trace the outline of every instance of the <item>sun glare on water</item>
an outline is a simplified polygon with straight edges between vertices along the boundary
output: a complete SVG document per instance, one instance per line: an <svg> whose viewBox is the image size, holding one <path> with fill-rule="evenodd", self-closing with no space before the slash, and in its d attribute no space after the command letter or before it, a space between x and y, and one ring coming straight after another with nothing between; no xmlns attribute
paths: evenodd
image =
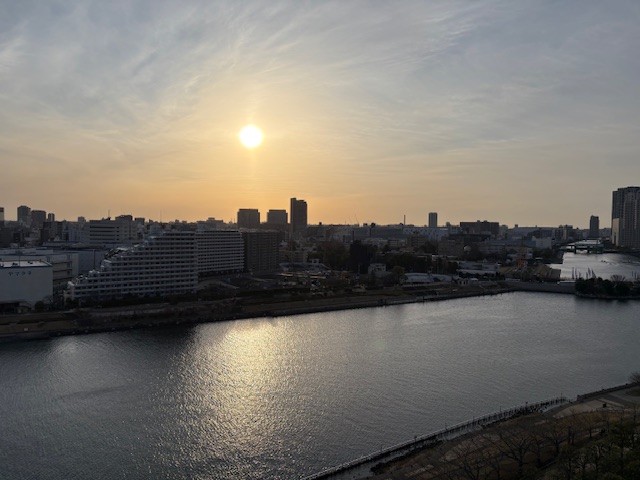
<svg viewBox="0 0 640 480"><path fill-rule="evenodd" d="M253 125L247 125L240 131L239 136L241 143L247 148L252 149L258 147L262 143L263 139L263 135L260 129Z"/></svg>

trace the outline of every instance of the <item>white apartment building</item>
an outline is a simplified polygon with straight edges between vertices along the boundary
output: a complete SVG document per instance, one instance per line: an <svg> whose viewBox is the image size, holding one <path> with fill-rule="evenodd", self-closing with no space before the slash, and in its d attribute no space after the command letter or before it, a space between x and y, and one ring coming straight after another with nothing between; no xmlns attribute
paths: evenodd
<svg viewBox="0 0 640 480"><path fill-rule="evenodd" d="M243 271L245 266L244 259L244 243L242 235L239 231L227 230L202 230L196 231L197 257L197 270L200 275L212 275Z"/></svg>
<svg viewBox="0 0 640 480"><path fill-rule="evenodd" d="M67 297L73 300L79 300L117 298L128 295L145 296L153 296L188 293L196 290L198 278L196 236L194 231L162 230L156 227L142 243L131 247L121 247L113 249L103 260L99 269L90 271L87 275L83 275L68 283Z"/></svg>
<svg viewBox="0 0 640 480"><path fill-rule="evenodd" d="M127 295L148 296L188 293L196 290L199 276L225 274L244 271L245 265L245 249L243 237L239 231L225 230L210 230L203 228L196 230L164 230L157 225L152 227L145 241L136 246L123 246L115 248L108 253L98 268L69 282L66 297L75 300L120 298Z"/></svg>
<svg viewBox="0 0 640 480"><path fill-rule="evenodd" d="M26 306L33 308L36 303L40 301L47 302L51 297L53 292L52 281L53 270L51 265L45 262L36 260L16 260L14 261L0 261L0 305L5 304L20 306Z"/></svg>

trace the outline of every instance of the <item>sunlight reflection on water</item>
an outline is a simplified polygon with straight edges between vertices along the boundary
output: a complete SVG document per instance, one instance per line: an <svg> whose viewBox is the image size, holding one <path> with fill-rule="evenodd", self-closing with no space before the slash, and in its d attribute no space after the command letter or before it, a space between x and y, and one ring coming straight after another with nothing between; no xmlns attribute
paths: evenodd
<svg viewBox="0 0 640 480"><path fill-rule="evenodd" d="M0 436L0 455L10 479L31 476L54 479L95 477L95 471L103 478L295 478L466 419L504 407L561 395L572 395L622 382L640 363L640 327L634 302L594 302L569 296L523 293L481 298L266 319L90 335L2 345L0 391L11 393L0 406L4 424Z"/></svg>

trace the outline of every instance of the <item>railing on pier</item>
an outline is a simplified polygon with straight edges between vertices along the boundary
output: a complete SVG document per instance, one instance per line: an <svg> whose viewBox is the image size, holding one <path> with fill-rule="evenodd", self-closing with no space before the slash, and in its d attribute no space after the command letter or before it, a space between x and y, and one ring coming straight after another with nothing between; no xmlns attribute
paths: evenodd
<svg viewBox="0 0 640 480"><path fill-rule="evenodd" d="M415 448L454 438L477 428L485 426L498 421L505 420L523 414L542 411L570 402L566 397L561 396L553 399L535 403L522 405L492 413L421 436L342 464L324 470L320 472L303 478L302 480L315 480L326 479L353 469L361 467L368 463L378 462L384 458L392 459L405 453Z"/></svg>

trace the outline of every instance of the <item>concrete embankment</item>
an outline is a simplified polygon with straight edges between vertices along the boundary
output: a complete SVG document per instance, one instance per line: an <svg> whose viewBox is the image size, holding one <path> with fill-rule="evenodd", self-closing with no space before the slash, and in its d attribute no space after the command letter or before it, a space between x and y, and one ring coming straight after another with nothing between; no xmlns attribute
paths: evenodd
<svg viewBox="0 0 640 480"><path fill-rule="evenodd" d="M391 473L396 467L402 468L407 456L429 448L445 440L453 440L465 434L472 434L493 423L536 412L543 412L547 415L557 418L585 411L596 411L603 408L617 409L634 408L640 403L640 397L635 393L640 383L630 383L579 395L575 401L570 401L565 397L559 397L541 402L522 405L483 416L419 437L357 459L324 470L318 473L306 477L302 480L329 480L363 478L371 476L371 468L376 467L390 467L382 477L387 478L410 478L402 476L396 476Z"/></svg>
<svg viewBox="0 0 640 480"><path fill-rule="evenodd" d="M513 287L512 288L449 291L426 295L412 295L400 292L389 294L350 295L342 297L328 297L260 304L245 304L232 311L216 309L216 302L194 302L176 305L162 304L139 305L125 307L97 309L79 309L63 312L4 316L0 316L0 341L12 341L47 338L58 336L104 332L173 325L178 324L192 324L247 319L263 317L273 317L395 305L409 303L439 301L475 296L493 295L514 291Z"/></svg>
<svg viewBox="0 0 640 480"><path fill-rule="evenodd" d="M509 281L507 283L517 291L526 291L548 293L575 294L575 287L573 283L552 283L530 282Z"/></svg>
<svg viewBox="0 0 640 480"><path fill-rule="evenodd" d="M565 404L569 402L565 396L536 403L522 405L495 412L418 437L371 454L327 469L315 474L306 477L302 480L315 480L356 478L355 475L361 475L365 474L382 461L390 462L414 450L428 447L444 440L449 440L460 436L466 433L473 432L487 425L528 413L539 412Z"/></svg>

